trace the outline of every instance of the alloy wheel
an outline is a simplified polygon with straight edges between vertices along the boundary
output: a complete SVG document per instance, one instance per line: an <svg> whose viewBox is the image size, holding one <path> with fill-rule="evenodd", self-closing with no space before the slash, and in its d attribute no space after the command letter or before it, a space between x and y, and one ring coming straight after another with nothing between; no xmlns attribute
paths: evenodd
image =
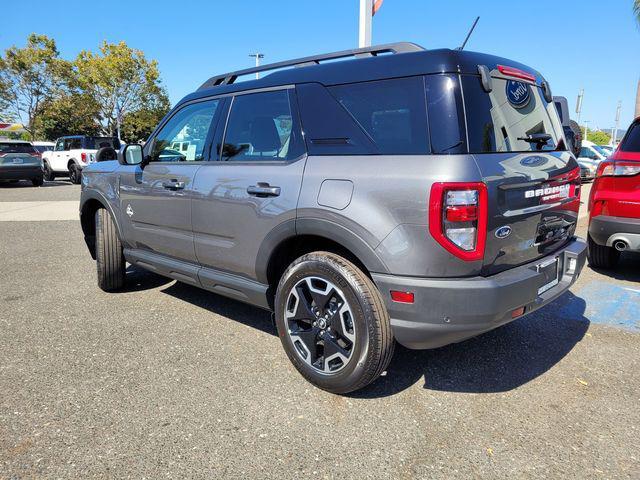
<svg viewBox="0 0 640 480"><path fill-rule="evenodd" d="M298 356L306 363L319 372L325 374L333 374L343 369L349 362L353 353L356 337L355 325L352 311L342 291L330 281L313 275L299 280L291 290L287 298L285 313L285 324L287 332Z"/></svg>

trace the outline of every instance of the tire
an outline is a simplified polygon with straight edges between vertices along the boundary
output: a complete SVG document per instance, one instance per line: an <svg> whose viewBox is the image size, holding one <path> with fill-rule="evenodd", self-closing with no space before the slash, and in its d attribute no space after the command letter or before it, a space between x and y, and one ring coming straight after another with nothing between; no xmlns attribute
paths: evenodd
<svg viewBox="0 0 640 480"><path fill-rule="evenodd" d="M38 177L31 179L33 186L38 187L42 186L44 182L44 180L42 176L40 177Z"/></svg>
<svg viewBox="0 0 640 480"><path fill-rule="evenodd" d="M103 291L110 292L119 290L125 285L125 262L122 245L117 233L116 227L110 214L105 208L99 208L95 215L96 237L96 260L98 285Z"/></svg>
<svg viewBox="0 0 640 480"><path fill-rule="evenodd" d="M43 165L44 179L44 180L49 181L54 181L56 176L55 174L48 163L48 162L45 161Z"/></svg>
<svg viewBox="0 0 640 480"><path fill-rule="evenodd" d="M606 269L610 269L614 267L618 261L620 254L621 253L614 248L597 244L588 234L588 259L589 263L592 267Z"/></svg>
<svg viewBox="0 0 640 480"><path fill-rule="evenodd" d="M76 164L71 164L69 167L69 178L72 184L80 184L81 182L81 171Z"/></svg>
<svg viewBox="0 0 640 480"><path fill-rule="evenodd" d="M319 388L333 393L342 394L361 389L378 378L387 367L392 357L395 345L388 314L380 294L373 282L355 265L341 256L328 252L313 252L298 258L287 268L278 285L275 302L276 325L281 342L289 359L304 378Z"/></svg>
<svg viewBox="0 0 640 480"><path fill-rule="evenodd" d="M569 128L573 131L574 135L574 155L578 158L582 145L583 136L582 131L580 127L576 121L570 119L569 124Z"/></svg>

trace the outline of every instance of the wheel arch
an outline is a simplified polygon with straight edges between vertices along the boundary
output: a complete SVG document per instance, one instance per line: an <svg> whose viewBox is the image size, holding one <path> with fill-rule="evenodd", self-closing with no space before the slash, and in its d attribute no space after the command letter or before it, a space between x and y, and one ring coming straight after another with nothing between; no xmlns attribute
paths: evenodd
<svg viewBox="0 0 640 480"><path fill-rule="evenodd" d="M82 195L80 210L80 215L81 227L84 235L85 241L93 259L96 260L95 237L96 233L95 228L95 213L101 208L107 209L113 220L119 237L122 242L122 232L120 227L119 220L108 201L100 193L92 191L85 191Z"/></svg>
<svg viewBox="0 0 640 480"><path fill-rule="evenodd" d="M388 269L372 248L360 237L341 225L327 220L317 219L304 219L304 221L298 220L291 220L280 225L269 234L262 244L257 255L256 268L257 280L269 286L267 294L269 302L272 307L276 289L279 281L286 268L297 258L313 251L329 251L340 255L357 265L369 277L371 272L382 273L388 273Z"/></svg>

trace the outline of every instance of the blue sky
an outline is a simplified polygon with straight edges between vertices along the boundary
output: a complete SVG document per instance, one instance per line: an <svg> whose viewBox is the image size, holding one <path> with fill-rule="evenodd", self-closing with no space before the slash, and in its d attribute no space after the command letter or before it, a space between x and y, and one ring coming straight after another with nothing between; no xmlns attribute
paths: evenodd
<svg viewBox="0 0 640 480"><path fill-rule="evenodd" d="M272 62L300 56L357 47L358 0L247 0L166 2L142 0L98 2L76 1L54 2L50 1L7 2L3 9L0 49L23 44L30 32L44 33L56 39L63 58L73 59L82 49L96 49L102 40L117 42L123 40L159 62L163 80L173 103L195 89L211 75L250 66L253 60L247 55L257 49L265 54L265 61ZM550 81L554 94L567 96L572 110L580 87L586 89L582 119L591 120L590 127L608 128L613 125L617 101L622 100L621 128L632 120L637 82L640 75L640 31L632 18L631 0L597 1L593 0L489 1L386 0L374 19L373 42L413 41L427 48L459 46L476 15L482 17L466 49L512 58L536 68Z"/></svg>

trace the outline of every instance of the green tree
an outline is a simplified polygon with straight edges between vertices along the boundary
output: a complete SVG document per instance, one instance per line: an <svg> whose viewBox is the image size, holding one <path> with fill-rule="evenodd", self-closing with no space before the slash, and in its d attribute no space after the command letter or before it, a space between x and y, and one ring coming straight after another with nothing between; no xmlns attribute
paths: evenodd
<svg viewBox="0 0 640 480"><path fill-rule="evenodd" d="M147 139L158 124L170 109L170 105L168 97L163 93L152 101L145 102L145 108L124 114L121 135L123 140L128 143L136 143Z"/></svg>
<svg viewBox="0 0 640 480"><path fill-rule="evenodd" d="M160 82L160 76L156 60L148 61L142 51L129 48L124 41L114 45L103 41L98 54L86 50L79 54L75 62L76 69L82 90L93 98L98 107L99 117L102 133L110 135L117 133L117 126L127 117L132 121L142 121L153 116L140 113L148 110L155 111L158 105L162 105L168 101L166 93ZM135 129L140 126L128 129L135 138Z"/></svg>
<svg viewBox="0 0 640 480"><path fill-rule="evenodd" d="M44 35L30 34L27 40L27 46L20 48L14 46L6 50L4 56L0 56L0 97L2 101L0 107L4 107L15 119L22 119L25 124L25 128L33 139L34 133L34 126L42 110L43 103L52 98L64 87L66 77L70 72L70 64L59 58L59 54L54 40Z"/></svg>
<svg viewBox="0 0 640 480"><path fill-rule="evenodd" d="M49 140L54 140L61 136L73 134L96 135L100 133L101 127L98 121L99 116L98 107L91 96L77 92L72 92L47 101L43 104L42 111L34 127L40 136Z"/></svg>
<svg viewBox="0 0 640 480"><path fill-rule="evenodd" d="M611 136L607 133L603 131L599 130L592 130L588 132L588 140L593 142L599 145L608 145L611 140Z"/></svg>

